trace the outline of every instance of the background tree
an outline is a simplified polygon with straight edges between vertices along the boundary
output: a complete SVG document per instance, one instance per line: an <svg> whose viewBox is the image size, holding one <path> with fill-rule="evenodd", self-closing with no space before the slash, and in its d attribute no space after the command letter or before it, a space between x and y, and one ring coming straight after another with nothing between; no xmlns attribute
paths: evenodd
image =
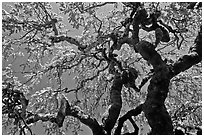
<svg viewBox="0 0 204 137"><path fill-rule="evenodd" d="M90 127L92 134L147 134L193 134L200 134L202 124L201 113L201 70L202 50L201 3L135 3L131 2L125 3L106 2L102 3L43 3L28 2L24 3L3 3L2 18L2 80L2 124L3 134L41 134L33 131L42 126L46 134L70 134L70 130L74 134L81 134L87 132L86 126ZM158 23L168 30L170 38L168 42L162 41L165 32L156 27L147 33L144 27ZM115 107L116 112L107 106L120 103ZM129 67L136 69L137 75L132 74ZM104 120L104 111L108 111L108 120ZM107 126L112 119L116 127ZM131 82L131 73L134 77L135 83ZM159 16L155 16L157 11L161 12ZM134 83L136 87L132 88L130 83ZM117 113L116 117L111 117Z"/></svg>

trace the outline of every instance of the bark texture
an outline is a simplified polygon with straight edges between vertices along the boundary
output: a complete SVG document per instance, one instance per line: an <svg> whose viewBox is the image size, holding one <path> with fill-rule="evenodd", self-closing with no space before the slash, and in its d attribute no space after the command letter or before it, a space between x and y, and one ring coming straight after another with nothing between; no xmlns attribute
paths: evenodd
<svg viewBox="0 0 204 137"><path fill-rule="evenodd" d="M132 124L135 130L132 134L138 134L138 128L131 117L132 116L136 116L143 111L146 117L151 128L150 134L159 135L169 135L174 134L173 129L172 121L170 116L165 106L165 100L167 97L169 90L169 84L171 79L179 73L188 69L194 65L202 61L202 26L201 26L193 46L188 54L181 57L174 63L168 66L165 61L163 61L159 53L155 49L156 46L146 41L139 41L139 35L140 25L143 21L147 19L147 14L146 10L141 8L136 10L135 16L130 20L125 27L124 34L122 38L115 38L119 40L113 43L119 44L115 46L118 51L122 45L126 43L134 47L135 52L140 54L147 62L153 66L154 72L151 78L150 83L147 90L147 97L144 103L126 113L123 117L119 118L119 122L115 132L115 134L121 134L121 130L124 122L128 119ZM46 115L34 114L29 113L25 119L25 114L22 113L22 120L26 119L25 125L37 122L39 120L44 121L42 122L49 121L55 123L62 128L64 120L66 116L72 116L78 119L83 123L89 127L92 131L94 135L102 135L111 134L113 128L118 119L121 110L122 104L121 92L123 84L132 84L127 82L130 78L126 75L129 73L124 73L120 75L115 75L110 91L110 105L106 115L103 120L103 125L100 125L95 118L89 117L91 116L85 114L79 107L75 106L71 106L66 98L64 96L61 100L61 104L57 115L53 115L49 114ZM53 44L58 43L62 41L66 41L77 46L82 51L88 47L79 43L76 39L66 36L58 36L58 32L55 30L56 36L50 38ZM20 102L24 111L26 112L27 104L25 99ZM129 38L130 24L134 26L133 27L131 38ZM9 107L3 113L8 113Z"/></svg>
<svg viewBox="0 0 204 137"><path fill-rule="evenodd" d="M168 113L164 103L166 98L169 91L168 87L171 79L172 78L179 73L188 69L192 66L198 63L202 60L202 30L201 28L195 41L195 45L193 45L191 49L190 54L182 56L182 57L171 66L167 66L165 62L162 60L160 55L152 48L153 46L152 44L146 41L142 41L138 42L135 46L135 50L140 53L145 60L146 60L153 66L154 70L154 75L153 75L147 90L148 92L146 100L143 106L143 110L150 126L152 129L150 134L154 134L169 135L174 133L173 131L173 127L170 115Z"/></svg>
<svg viewBox="0 0 204 137"><path fill-rule="evenodd" d="M111 134L111 130L112 130L117 120L120 113L120 111L122 107L122 103L121 92L123 84L123 81L121 76L115 76L112 87L111 86L110 95L110 99L111 103L109 107L108 112L104 118L104 128L107 132L107 134Z"/></svg>

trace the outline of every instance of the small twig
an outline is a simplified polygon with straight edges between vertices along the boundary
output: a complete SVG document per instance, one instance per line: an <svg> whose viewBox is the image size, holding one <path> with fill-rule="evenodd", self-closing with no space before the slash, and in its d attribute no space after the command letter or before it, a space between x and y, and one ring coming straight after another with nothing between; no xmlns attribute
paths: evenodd
<svg viewBox="0 0 204 137"><path fill-rule="evenodd" d="M116 2L104 2L104 3L92 6L85 9L84 10L85 12L94 8L105 6L107 4L114 4Z"/></svg>
<svg viewBox="0 0 204 137"><path fill-rule="evenodd" d="M39 2L39 4L47 16L51 19L52 19L51 15L49 14L45 7L42 3L43 2Z"/></svg>
<svg viewBox="0 0 204 137"><path fill-rule="evenodd" d="M99 34L100 32L101 27L102 29L102 22L95 14L93 15L100 23L99 27L97 31Z"/></svg>
<svg viewBox="0 0 204 137"><path fill-rule="evenodd" d="M80 86L77 88L65 91L65 93L71 93L69 92L77 91L84 87L84 84L88 81L93 80L95 78L102 72L108 68L108 64L104 69L98 71L96 75L93 76L83 80L80 82Z"/></svg>
<svg viewBox="0 0 204 137"><path fill-rule="evenodd" d="M23 36L19 38L21 40L22 39L30 33L36 29L31 29L30 31L26 32Z"/></svg>

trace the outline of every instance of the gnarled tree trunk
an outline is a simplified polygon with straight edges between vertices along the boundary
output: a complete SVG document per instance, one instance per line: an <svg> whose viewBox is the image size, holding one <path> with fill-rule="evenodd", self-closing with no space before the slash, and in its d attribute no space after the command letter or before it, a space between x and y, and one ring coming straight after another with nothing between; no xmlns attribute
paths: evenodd
<svg viewBox="0 0 204 137"><path fill-rule="evenodd" d="M151 80L147 90L148 92L146 100L144 104L143 105L143 110L150 126L152 128L151 133L152 134L163 134L167 135L169 134L173 134L173 128L171 118L167 111L167 110L164 103L166 98L169 91L169 85L171 78L172 78L181 72L186 70L190 68L192 66L198 63L202 60L202 30L201 28L195 41L195 45L193 45L191 52L189 55L185 55L183 56L171 66L167 66L167 64L163 61L162 60L160 55L152 48L153 46L152 44L146 41L141 41L136 44L135 49L135 50L141 54L143 58L147 60L153 66L154 70L154 74Z"/></svg>

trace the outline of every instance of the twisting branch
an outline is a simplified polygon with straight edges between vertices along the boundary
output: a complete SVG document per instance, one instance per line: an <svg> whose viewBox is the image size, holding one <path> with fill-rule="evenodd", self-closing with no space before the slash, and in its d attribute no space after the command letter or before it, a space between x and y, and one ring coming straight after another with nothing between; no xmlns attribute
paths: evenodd
<svg viewBox="0 0 204 137"><path fill-rule="evenodd" d="M134 68L129 68L127 71L125 70L122 71L122 74L118 73L113 74L115 75L114 78L113 83L110 90L110 103L111 103L108 108L108 109L104 114L102 121L104 125L104 130L110 135L113 128L119 116L121 108L122 108L122 103L121 92L123 85L127 85L126 84L130 85L131 88L135 89L134 86L132 86L133 81L137 78L136 69L134 74L133 69Z"/></svg>
<svg viewBox="0 0 204 137"><path fill-rule="evenodd" d="M131 110L126 113L126 114L119 118L119 122L114 134L116 135L120 135L121 134L121 130L123 126L123 124L128 118L132 124L135 129L136 130L132 133L130 134L138 134L139 129L135 123L132 119L132 118L130 117L139 115L142 111L143 104L140 105L134 109Z"/></svg>
<svg viewBox="0 0 204 137"><path fill-rule="evenodd" d="M142 19L143 21L147 18L144 16L147 12L140 10L139 11L141 12L137 12L134 18L133 25L133 31L135 31L132 36L135 43L134 47L135 51L136 52L140 53L141 56L152 65L154 70L154 74L147 89L147 96L144 104L143 105L142 110L144 113L152 130L151 134L173 134L173 128L171 118L166 109L164 102L166 98L169 91L168 88L170 80L169 77L169 70L167 64L162 59L160 54L155 50L154 45L146 41L139 41L138 30L139 32L139 26ZM142 17L137 20L135 20L139 17Z"/></svg>
<svg viewBox="0 0 204 137"><path fill-rule="evenodd" d="M172 73L171 71L171 77L173 77L183 71L189 68L195 64L199 63L202 59L202 26L200 26L200 29L196 38L194 42L194 44L190 49L190 54L182 56L182 57L177 60L179 61L177 61L172 65L171 69Z"/></svg>
<svg viewBox="0 0 204 137"><path fill-rule="evenodd" d="M45 114L47 115L41 114L37 114L29 113L30 116L26 119L26 123L29 124L34 123L40 120L43 122L45 122L49 121L53 123L56 123L56 120L55 115L51 114Z"/></svg>
<svg viewBox="0 0 204 137"><path fill-rule="evenodd" d="M72 116L78 119L84 124L88 126L92 131L94 135L104 135L105 133L102 126L101 127L95 118L91 118L90 116L85 114L78 106L70 106L70 105L67 99L63 96L62 95L61 104L59 110L56 117L56 114L45 114L47 115L39 114L35 114L29 113L29 117L27 118L26 123L29 124L34 123L40 120L43 122L45 122L49 121L53 123L55 123L60 127L62 127L64 120L66 116Z"/></svg>
<svg viewBox="0 0 204 137"><path fill-rule="evenodd" d="M65 36L61 35L63 36L52 36L48 39L50 39L52 43L58 43L64 41L66 41L79 47L77 48L80 50L84 50L87 46L88 45L83 45L79 43L76 39L73 38L68 36Z"/></svg>
<svg viewBox="0 0 204 137"><path fill-rule="evenodd" d="M92 130L93 134L98 135L102 135L106 133L103 130L103 129L96 120L95 118L91 118L90 116L85 114L79 107L75 106L71 107L69 104L68 100L63 96L63 98L61 100L61 104L60 109L57 116L56 120L59 122L56 122L60 125L62 125L62 124L64 120L65 116L72 116L79 119L81 122L88 126Z"/></svg>

